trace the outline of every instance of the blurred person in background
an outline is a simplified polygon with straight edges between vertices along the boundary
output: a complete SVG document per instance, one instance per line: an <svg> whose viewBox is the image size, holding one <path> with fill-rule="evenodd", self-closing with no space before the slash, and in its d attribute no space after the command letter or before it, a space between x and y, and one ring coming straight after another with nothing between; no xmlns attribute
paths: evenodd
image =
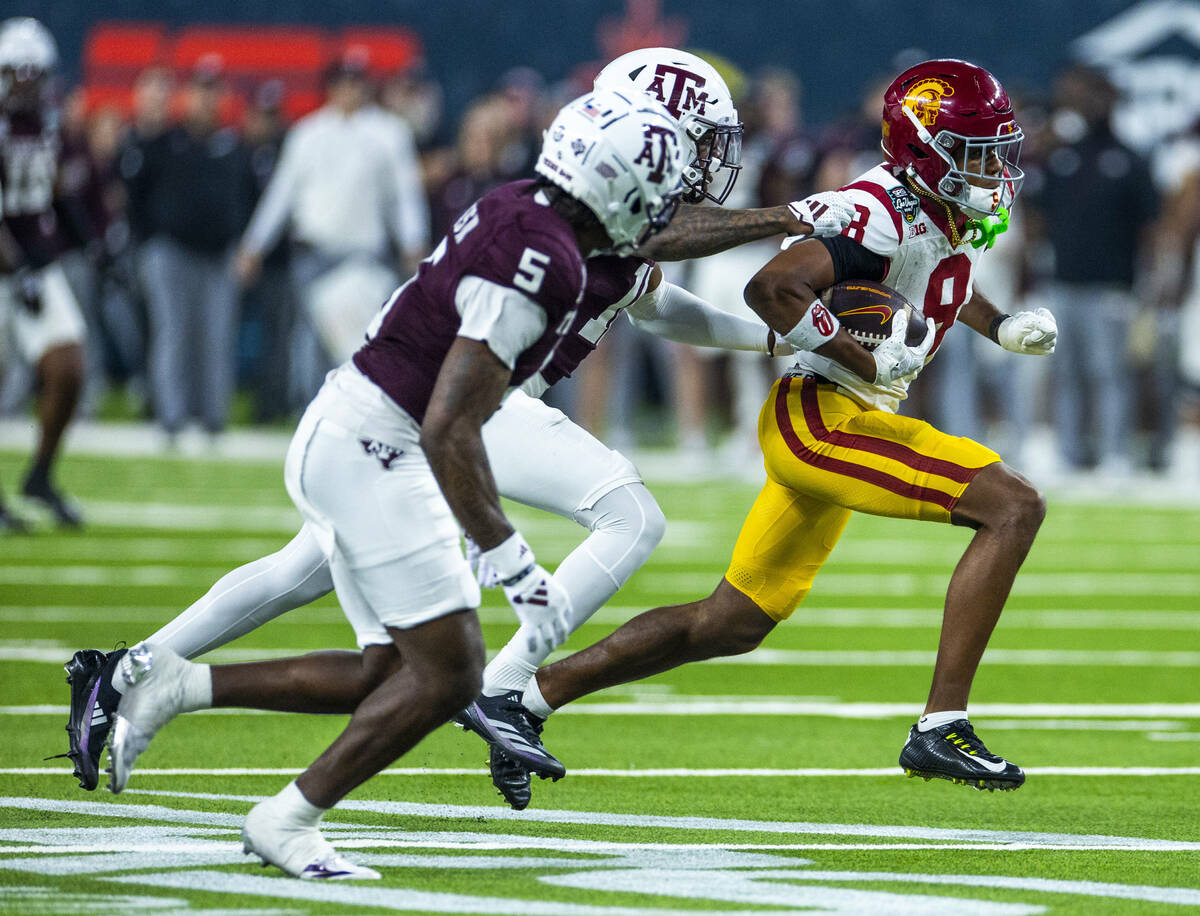
<svg viewBox="0 0 1200 916"><path fill-rule="evenodd" d="M295 299L290 278L290 247L286 237L281 237L265 255L253 286L246 291L245 309L256 317L260 340L254 373L254 421L262 423L280 419L288 415L290 406L289 391ZM270 80L257 87L247 111L243 128L243 141L247 147L256 203L267 187L278 163L286 128L282 112L284 86L279 80Z"/></svg>
<svg viewBox="0 0 1200 916"><path fill-rule="evenodd" d="M63 224L65 247L60 262L85 317L87 329L84 388L81 397L80 412L86 416L94 412L96 400L104 388L105 362L101 337L102 320L98 306L102 273L109 260L107 237L113 214L106 194L108 177L104 172L104 166L93 155L90 140L90 119L83 90L77 89L69 95L64 110L62 129L62 152L58 180L58 214Z"/></svg>
<svg viewBox="0 0 1200 916"><path fill-rule="evenodd" d="M504 114L505 133L497 167L506 181L531 176L542 139L542 132L547 127L553 111L547 101L547 90L542 76L530 67L516 67L505 72L499 82L496 95Z"/></svg>
<svg viewBox="0 0 1200 916"><path fill-rule="evenodd" d="M443 93L440 85L427 73L423 64L419 63L394 74L385 81L380 91L380 103L384 108L401 117L412 132L417 149L423 153L433 147L443 126Z"/></svg>
<svg viewBox="0 0 1200 916"><path fill-rule="evenodd" d="M134 83L133 92L133 121L130 129L133 141L148 141L164 133L171 125L171 103L175 89L175 78L170 68L163 66L152 66L142 71Z"/></svg>
<svg viewBox="0 0 1200 916"><path fill-rule="evenodd" d="M220 57L206 54L196 65L187 83L182 122L162 133L136 142L123 152L119 168L128 188L130 225L140 242L139 270L149 314L149 374L156 419L172 445L190 417L196 417L211 436L226 427L235 382L238 293L231 269L232 249L247 220L254 191L247 152L235 131L220 124L220 106L226 90Z"/></svg>
<svg viewBox="0 0 1200 916"><path fill-rule="evenodd" d="M23 495L49 511L61 526L79 527L80 513L53 483L52 472L64 430L74 414L83 380L84 319L60 261L67 242L55 204L61 148L58 111L51 81L57 64L57 49L51 34L34 18L16 18L0 24L0 312L0 360L20 359L32 367L37 395L39 438L21 489ZM0 533L26 531L27 523L9 511L0 498Z"/></svg>
<svg viewBox="0 0 1200 916"><path fill-rule="evenodd" d="M106 105L88 116L86 141L93 182L98 186L100 211L95 219L106 228L97 266L97 286L88 316L89 334L89 374L84 393L83 409L95 409L104 389L112 382L125 382L125 395L136 415L145 415L148 398L146 371L146 315L135 264L136 256L127 214L127 192L119 170L119 161L125 147L132 142L133 129L118 108Z"/></svg>
<svg viewBox="0 0 1200 916"><path fill-rule="evenodd" d="M331 67L326 78L327 101L320 109L298 120L284 140L277 166L242 239L237 260L238 279L246 286L257 280L265 257L287 230L290 235L293 284L307 323L315 330L323 352L317 372L307 373L317 383L327 368L347 360L362 342L366 327L401 278L409 276L427 250L429 235L428 209L411 129L401 118L372 102L365 48L352 47Z"/></svg>
<svg viewBox="0 0 1200 916"><path fill-rule="evenodd" d="M1200 291L1196 271L1196 250L1200 240L1200 119L1191 128L1169 142L1161 152L1156 170L1164 190L1163 218L1155 254L1155 326L1149 352L1157 422L1151 449L1152 467L1157 457L1179 482L1195 486L1200 479L1200 354L1182 344L1200 335Z"/></svg>
<svg viewBox="0 0 1200 916"><path fill-rule="evenodd" d="M466 207L487 192L509 180L502 176L501 163L508 131L506 123L507 108L496 95L488 95L473 101L460 120L456 147L440 160L440 164L427 173L432 183L429 188L429 200L432 237L443 237Z"/></svg>
<svg viewBox="0 0 1200 916"><path fill-rule="evenodd" d="M1110 121L1119 93L1102 71L1074 64L1057 77L1044 154L1044 181L1031 197L1030 231L1053 252L1053 270L1046 290L1050 306L1060 323L1062 343L1054 359L1054 416L1061 460L1067 470L1094 467L1103 474L1120 477L1130 472L1131 383L1129 349L1131 323L1143 307L1134 291L1158 213L1158 196L1146 161L1114 135Z"/></svg>

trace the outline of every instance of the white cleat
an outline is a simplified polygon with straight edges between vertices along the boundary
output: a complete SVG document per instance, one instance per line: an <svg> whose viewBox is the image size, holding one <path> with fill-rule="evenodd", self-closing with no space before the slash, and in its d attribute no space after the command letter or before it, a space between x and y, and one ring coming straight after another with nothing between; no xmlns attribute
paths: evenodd
<svg viewBox="0 0 1200 916"><path fill-rule="evenodd" d="M305 880L373 880L382 878L380 873L370 868L353 863L342 856L321 834L316 826L298 826L285 823L274 809L272 798L258 804L248 813L242 833L244 853L257 855L264 865L274 865L290 875Z"/></svg>
<svg viewBox="0 0 1200 916"><path fill-rule="evenodd" d="M109 788L115 795L126 787L135 761L147 748L154 735L168 722L182 711L185 680L192 665L167 647L140 643L129 650L119 664L116 675L124 681L125 689L119 705L109 747Z"/></svg>

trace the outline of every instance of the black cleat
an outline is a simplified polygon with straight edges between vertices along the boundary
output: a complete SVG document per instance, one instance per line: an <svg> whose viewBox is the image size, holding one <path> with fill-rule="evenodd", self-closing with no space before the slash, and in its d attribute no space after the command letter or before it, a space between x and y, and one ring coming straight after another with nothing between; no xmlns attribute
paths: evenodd
<svg viewBox="0 0 1200 916"><path fill-rule="evenodd" d="M496 745L489 745L489 767L493 783L501 795L514 810L524 810L531 802L531 774L522 764L512 759Z"/></svg>
<svg viewBox="0 0 1200 916"><path fill-rule="evenodd" d="M22 493L28 499L34 501L50 512L59 526L69 528L81 528L83 524L82 516L77 506L72 501L46 481L37 481L30 479L23 484Z"/></svg>
<svg viewBox="0 0 1200 916"><path fill-rule="evenodd" d="M100 757L116 716L121 696L111 685L111 675L127 650L123 648L107 654L95 649L80 650L64 665L71 691L70 716L66 729L69 737L69 758L74 762L74 775L83 789L91 791L98 787Z"/></svg>
<svg viewBox="0 0 1200 916"><path fill-rule="evenodd" d="M1015 790L1025 782L1025 775L1018 766L989 752L975 734L969 720L962 719L920 733L916 725L912 726L898 762L909 777L919 776L925 779L939 778L980 790Z"/></svg>
<svg viewBox="0 0 1200 916"><path fill-rule="evenodd" d="M498 696L480 695L472 704L454 717L454 721L466 730L473 731L491 745L500 749L510 758L541 778L559 779L566 774L565 766L544 748L540 739L543 721L531 713L522 703L523 694L517 690Z"/></svg>

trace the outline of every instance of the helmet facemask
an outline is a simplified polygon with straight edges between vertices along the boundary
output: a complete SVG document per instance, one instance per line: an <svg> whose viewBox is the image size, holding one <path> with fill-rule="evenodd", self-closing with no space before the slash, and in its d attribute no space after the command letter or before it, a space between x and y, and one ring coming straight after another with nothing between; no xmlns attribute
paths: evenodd
<svg viewBox="0 0 1200 916"><path fill-rule="evenodd" d="M731 193L740 173L743 126L740 122L733 124L718 124L696 117L688 120L684 127L685 131L694 144L695 155L683 173L684 192L683 199L685 203L696 204L708 200L722 206ZM722 186L714 193L711 186L724 170L724 180Z"/></svg>
<svg viewBox="0 0 1200 916"><path fill-rule="evenodd" d="M914 125L921 141L946 164L946 174L931 188L910 168L912 175L927 191L957 206L970 217L979 218L995 215L1001 206L1010 209L1023 183L1025 174L1018 164L1024 137L1023 131L1012 121L1005 126L1010 129L996 136L984 137L969 136L944 129L932 136L909 107L904 107L903 112ZM925 152L914 147L913 152L926 156Z"/></svg>

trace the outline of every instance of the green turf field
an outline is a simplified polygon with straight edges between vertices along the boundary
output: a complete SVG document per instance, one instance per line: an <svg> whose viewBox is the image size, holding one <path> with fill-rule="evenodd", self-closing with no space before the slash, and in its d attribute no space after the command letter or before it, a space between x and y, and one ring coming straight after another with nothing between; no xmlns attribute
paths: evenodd
<svg viewBox="0 0 1200 916"><path fill-rule="evenodd" d="M1017 793L989 793L904 778L895 763L907 729L922 707L937 639L942 592L969 531L856 517L805 605L753 655L688 668L586 699L551 719L544 739L571 770L559 783L537 782L529 810L510 812L489 784L481 741L447 726L328 815L325 832L338 845L385 874L381 883L300 883L243 857L238 839L241 818L256 798L276 792L338 733L342 719L224 712L187 715L168 725L141 759L126 794L82 793L62 762L41 759L65 751L66 691L61 665L75 649L143 638L197 597L225 570L283 545L297 525L277 464L70 457L60 475L89 511L87 532L0 539L1 688L0 914L269 915L402 912L607 916L638 913L1175 913L1200 904L1200 509L1055 499L975 683L972 719L991 749L1024 765L1030 778ZM730 483L674 484L650 481L669 519L667 537L648 565L566 647L583 647L640 609L696 598L716 585L754 487ZM277 620L206 660L231 661L352 645L352 634L331 598ZM521 508L512 513L547 566L558 561L581 536L574 526ZM481 613L489 646L498 648L515 627L501 597L490 594ZM22 458L0 452L0 478L11 491Z"/></svg>

